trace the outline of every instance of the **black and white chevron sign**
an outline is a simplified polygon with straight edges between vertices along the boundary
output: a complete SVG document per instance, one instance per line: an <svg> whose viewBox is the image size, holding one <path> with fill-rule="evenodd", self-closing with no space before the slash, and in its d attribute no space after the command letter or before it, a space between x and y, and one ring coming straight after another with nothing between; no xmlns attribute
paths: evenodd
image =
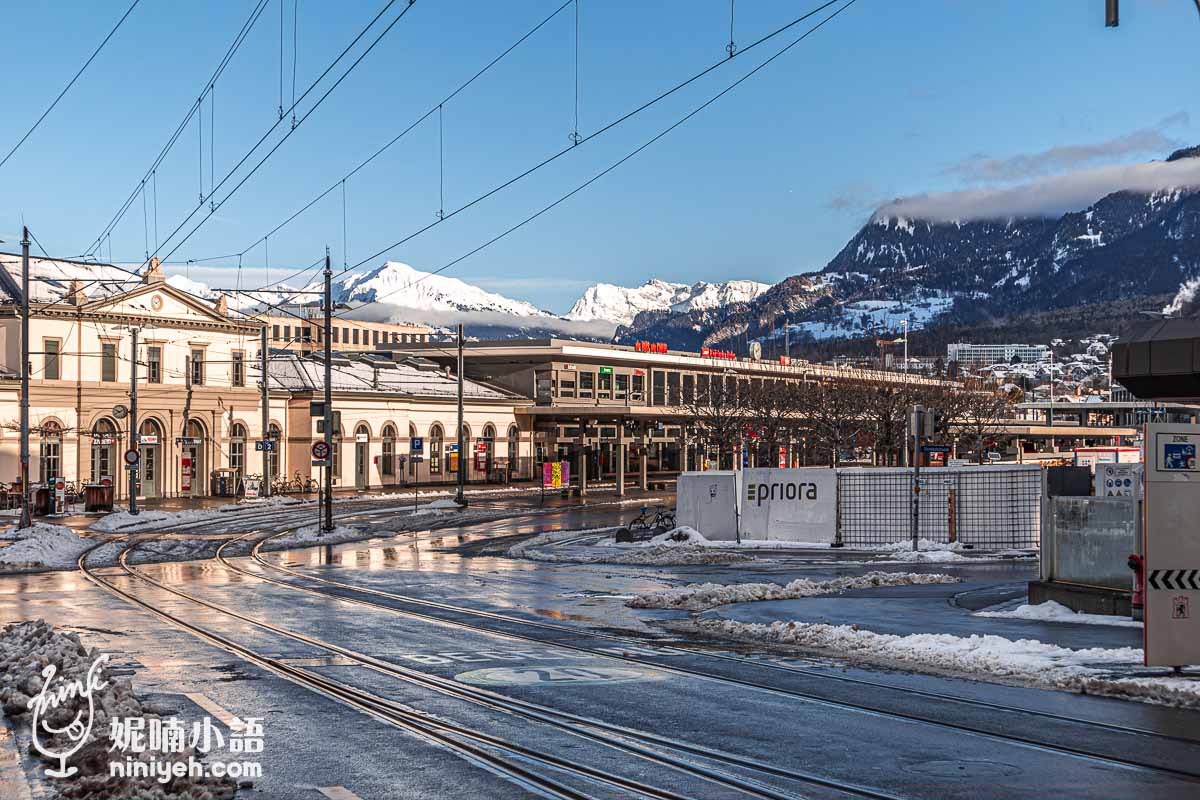
<svg viewBox="0 0 1200 800"><path fill-rule="evenodd" d="M1196 569L1168 570L1162 570L1156 569L1149 572L1148 581L1150 588L1172 590L1200 590L1200 570Z"/></svg>

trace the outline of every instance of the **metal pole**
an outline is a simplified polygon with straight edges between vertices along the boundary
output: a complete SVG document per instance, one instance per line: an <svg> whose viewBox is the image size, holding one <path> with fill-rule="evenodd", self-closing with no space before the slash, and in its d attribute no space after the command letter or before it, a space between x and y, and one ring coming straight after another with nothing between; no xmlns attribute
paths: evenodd
<svg viewBox="0 0 1200 800"><path fill-rule="evenodd" d="M271 453L266 448L270 446L274 446L269 437L269 389L268 366L268 333L267 324L263 323L260 341L260 369L261 379L260 383L261 401L261 433L260 438L264 443L262 470L263 481L260 487L260 497L270 497L271 493L272 477L270 473Z"/></svg>
<svg viewBox="0 0 1200 800"><path fill-rule="evenodd" d="M19 528L27 528L32 525L30 500L31 496L29 474L30 453L29 386L30 373L29 318L30 314L29 277L29 257L30 239L27 227L23 227L23 236L21 241L22 255L21 370L20 413L20 471L22 491L23 492Z"/></svg>
<svg viewBox="0 0 1200 800"><path fill-rule="evenodd" d="M465 427L463 405L464 381L463 373L464 369L464 326L461 322L458 326L457 370L457 431L458 460L456 502L463 507L467 504L464 494L464 488L466 476L466 458L469 457L464 439L464 431Z"/></svg>
<svg viewBox="0 0 1200 800"><path fill-rule="evenodd" d="M913 451L912 456L913 472L911 530L912 548L915 553L919 548L920 488L920 443L924 409L920 406L914 406L910 418L910 424L912 431Z"/></svg>
<svg viewBox="0 0 1200 800"><path fill-rule="evenodd" d="M909 361L908 350L908 319L901 321L904 329L904 361L903 372L907 374Z"/></svg>
<svg viewBox="0 0 1200 800"><path fill-rule="evenodd" d="M135 327L130 329L131 335L130 377L129 448L138 451L138 422L137 399L138 377L138 337L139 329ZM129 513L135 515L139 513L137 506L137 476L140 464L128 466L129 488ZM186 433L186 418L184 422ZM190 366L188 371L190 376Z"/></svg>
<svg viewBox="0 0 1200 800"><path fill-rule="evenodd" d="M325 503L322 530L328 532L333 530L332 496L333 473L331 468L333 464L333 416L331 384L332 380L331 323L332 316L331 263L327 247L324 270L324 359L325 375L324 398L324 438L327 454L327 464L323 476Z"/></svg>

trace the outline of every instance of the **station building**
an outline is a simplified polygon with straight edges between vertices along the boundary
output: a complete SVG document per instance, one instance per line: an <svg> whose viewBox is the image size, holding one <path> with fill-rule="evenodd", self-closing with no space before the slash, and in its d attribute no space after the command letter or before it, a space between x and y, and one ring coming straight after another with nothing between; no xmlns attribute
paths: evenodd
<svg viewBox="0 0 1200 800"><path fill-rule="evenodd" d="M232 470L243 476L255 474L307 478L314 473L310 451L322 421L310 416L310 401L324 398L323 365L312 356L268 345L267 429L263 427L260 357L263 323L232 310L224 298L205 301L170 285L155 260L142 277L118 287L77 278L98 272L97 264L31 258L30 371L30 479L37 484L56 477L79 483L112 483L117 499L128 496L123 456L132 447L139 453L139 495L146 498L207 495L213 470ZM335 407L341 412L342 428L335 436L335 483L338 487L379 488L400 483L453 481L457 467L456 379L441 366L430 361L395 362L352 347L337 355L332 386ZM519 411L530 403L507 390L468 381L464 387L469 479L532 476L530 436L519 427ZM0 307L0 493L19 481L20 307L7 297ZM136 361L138 380L137 436L131 437L129 418L132 366ZM19 283L20 257L0 253L0 263ZM412 443L419 440L425 457L411 459ZM256 451L259 441L275 441L274 451ZM400 343L400 330L388 331L387 339ZM384 328L354 328L381 334ZM428 336L424 327L409 337Z"/></svg>
<svg viewBox="0 0 1200 800"><path fill-rule="evenodd" d="M578 472L581 457L586 460L588 479L610 479L640 473L645 484L647 473L669 473L700 468L709 454L702 452L694 425L695 398L717 380L750 383L829 380L875 383L936 383L933 379L896 372L833 367L784 358L774 362L737 357L723 352L694 353L671 351L664 346L636 347L553 339L473 341L464 346L464 372L467 377L511 392L530 403L517 413L528 420L521 425L532 433L533 461L572 459ZM396 358L417 357L448 366L456 364L456 346L443 343L380 346ZM740 453L715 454L723 466L731 466ZM747 453L747 462L753 465L753 453Z"/></svg>

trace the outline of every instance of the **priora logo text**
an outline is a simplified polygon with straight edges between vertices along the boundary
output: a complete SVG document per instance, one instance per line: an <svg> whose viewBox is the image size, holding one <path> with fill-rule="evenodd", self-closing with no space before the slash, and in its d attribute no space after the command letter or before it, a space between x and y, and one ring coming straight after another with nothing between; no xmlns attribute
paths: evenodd
<svg viewBox="0 0 1200 800"><path fill-rule="evenodd" d="M813 483L774 482L770 483L747 484L747 500L754 501L760 506L764 501L781 500L817 500L817 485Z"/></svg>

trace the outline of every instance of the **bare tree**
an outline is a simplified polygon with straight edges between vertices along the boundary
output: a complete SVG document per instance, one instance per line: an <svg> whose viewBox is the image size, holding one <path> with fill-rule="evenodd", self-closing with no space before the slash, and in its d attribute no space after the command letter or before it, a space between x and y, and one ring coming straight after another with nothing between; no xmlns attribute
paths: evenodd
<svg viewBox="0 0 1200 800"><path fill-rule="evenodd" d="M984 381L977 379L970 379L946 393L953 404L946 418L962 435L973 441L976 447L978 462L983 464L983 443L986 438L999 430L1004 421L1011 418L1013 403L1011 395Z"/></svg>
<svg viewBox="0 0 1200 800"><path fill-rule="evenodd" d="M897 383L863 387L859 393L863 402L864 428L873 435L876 464L886 466L892 463L899 463L899 455L904 449L907 426L907 417L910 407L917 402L920 394L913 383Z"/></svg>
<svg viewBox="0 0 1200 800"><path fill-rule="evenodd" d="M732 452L743 436L746 418L745 393L740 391L737 380L733 376L713 375L697 386L691 397L685 397L684 407L698 428L708 447L716 447L719 461L721 453Z"/></svg>
<svg viewBox="0 0 1200 800"><path fill-rule="evenodd" d="M864 429L867 419L864 409L866 403L864 393L870 390L859 383L839 380L810 381L801 385L797 396L799 412L807 422L818 450L828 453L830 466L835 466L839 463L841 451L854 441Z"/></svg>
<svg viewBox="0 0 1200 800"><path fill-rule="evenodd" d="M767 380L752 382L744 395L745 424L755 436L756 464L769 466L774 464L780 447L785 446L791 437L796 423L796 393L792 382Z"/></svg>

